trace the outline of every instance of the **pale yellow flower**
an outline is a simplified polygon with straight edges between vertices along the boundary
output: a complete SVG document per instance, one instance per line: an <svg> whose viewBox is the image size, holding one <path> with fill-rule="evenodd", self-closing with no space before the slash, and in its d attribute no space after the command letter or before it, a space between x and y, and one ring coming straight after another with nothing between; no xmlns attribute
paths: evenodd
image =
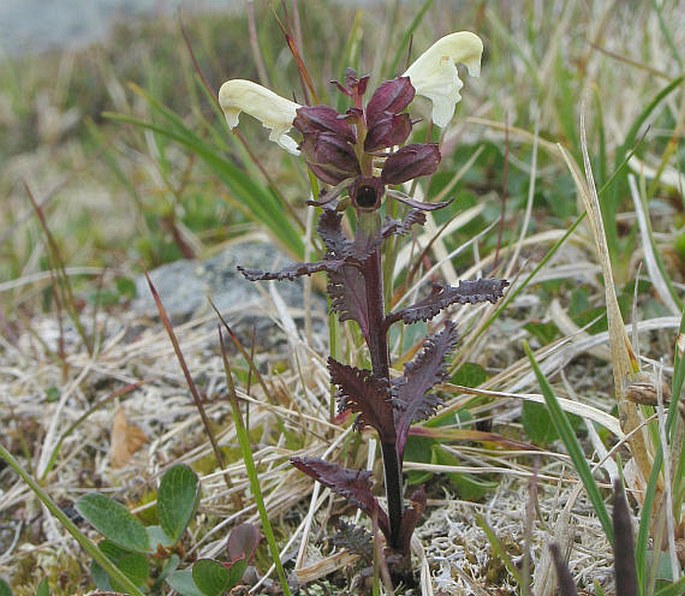
<svg viewBox="0 0 685 596"><path fill-rule="evenodd" d="M433 102L432 120L438 127L445 127L453 117L456 104L462 99L459 91L463 86L463 82L459 79L456 63L463 63L471 76L479 76L483 45L481 39L473 33L465 31L450 34L440 39L424 52L408 69L403 76L408 76L417 94L428 98Z"/></svg>
<svg viewBox="0 0 685 596"><path fill-rule="evenodd" d="M285 98L258 84L248 80L238 79L226 81L221 87L219 93L219 100L221 107L224 112L228 126L232 129L238 125L240 112L244 112L260 121L267 128L271 130L269 138L291 154L299 155L296 141L287 134L291 127L297 111L300 105Z"/></svg>

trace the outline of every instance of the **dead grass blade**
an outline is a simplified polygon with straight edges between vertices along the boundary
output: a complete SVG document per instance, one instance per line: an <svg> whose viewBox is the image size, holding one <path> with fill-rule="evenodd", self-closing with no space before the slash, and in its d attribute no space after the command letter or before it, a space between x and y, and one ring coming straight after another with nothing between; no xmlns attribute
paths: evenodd
<svg viewBox="0 0 685 596"><path fill-rule="evenodd" d="M160 297L152 281L147 273L145 275L151 292L159 313L162 322L166 330L183 373L204 427L210 442L219 467L225 471L226 465L223 456L207 416L203 403L184 357L179 343L163 305ZM223 476L227 487L230 492L233 487L231 480L229 475L226 472ZM240 509L242 506L239 495L235 492L236 506Z"/></svg>
<svg viewBox="0 0 685 596"><path fill-rule="evenodd" d="M598 259L602 268L605 290L605 300L615 395L624 424L626 434L632 434L630 442L631 452L644 479L649 478L652 463L647 446L647 439L644 432L630 433L642 425L642 420L636 405L626 399L625 390L628 384L639 370L639 364L632 347L619 307L614 281L610 255L600 208L599 199L592 172L585 128L585 110L581 108L580 128L581 144L584 166L584 177L575 162L564 148L558 144L560 152L568 167L584 205L593 236Z"/></svg>

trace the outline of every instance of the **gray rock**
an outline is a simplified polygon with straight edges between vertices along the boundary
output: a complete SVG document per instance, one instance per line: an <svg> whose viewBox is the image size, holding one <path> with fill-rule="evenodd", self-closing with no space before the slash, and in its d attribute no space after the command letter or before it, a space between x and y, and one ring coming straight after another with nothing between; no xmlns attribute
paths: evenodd
<svg viewBox="0 0 685 596"><path fill-rule="evenodd" d="M274 310L268 295L268 283L276 283L276 289L287 306L299 310L299 319L303 311L303 280L275 282L249 282L236 269L237 265L257 269L276 270L289 263L289 259L267 244L247 243L228 248L220 254L204 261L186 260L163 265L148 273L171 320L177 323L212 312L210 299L232 326L241 323L257 324L258 328L265 324L273 325L267 313ZM157 309L144 276L140 276L136 281L137 296L132 305L134 312L140 316L157 317ZM313 310L319 319L325 316L325 298L315 295Z"/></svg>

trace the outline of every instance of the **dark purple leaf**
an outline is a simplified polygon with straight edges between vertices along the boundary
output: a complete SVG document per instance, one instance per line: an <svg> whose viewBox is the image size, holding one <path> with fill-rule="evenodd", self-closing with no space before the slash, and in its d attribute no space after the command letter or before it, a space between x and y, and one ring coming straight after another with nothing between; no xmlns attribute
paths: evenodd
<svg viewBox="0 0 685 596"><path fill-rule="evenodd" d="M386 443L395 441L394 419L389 380L375 377L371 371L357 368L342 364L329 356L328 364L331 380L339 389L338 395L342 411L351 411L358 414L355 424L359 430L367 425L373 427L378 431L381 441Z"/></svg>
<svg viewBox="0 0 685 596"><path fill-rule="evenodd" d="M411 495L410 500L412 504L403 514L400 528L398 550L403 553L408 553L410 550L411 538L413 533L425 510L427 498L423 485Z"/></svg>
<svg viewBox="0 0 685 596"><path fill-rule="evenodd" d="M306 275L311 275L318 272L325 271L330 273L338 271L344 264L344 260L334 260L332 259L308 263L293 263L276 272L272 272L255 269L246 269L241 266L236 267L244 277L250 281L283 280L292 280L298 277Z"/></svg>
<svg viewBox="0 0 685 596"><path fill-rule="evenodd" d="M353 505L359 508L371 517L377 516L379 527L385 536L389 537L389 525L387 515L380 506L376 498L371 491L371 472L351 469L342 467L317 458L291 457L290 462L298 469L345 498Z"/></svg>
<svg viewBox="0 0 685 596"><path fill-rule="evenodd" d="M412 122L409 114L393 114L386 112L379 117L375 119L374 123L370 128L364 141L364 151L371 152L404 144L411 133L412 127Z"/></svg>
<svg viewBox="0 0 685 596"><path fill-rule="evenodd" d="M614 481L614 504L612 517L615 540L614 555L614 566L616 593L627 596L638 596L638 583L635 559L635 551L631 516L623 488L619 480Z"/></svg>
<svg viewBox="0 0 685 596"><path fill-rule="evenodd" d="M415 96L415 90L408 77L400 77L381 84L374 93L367 105L365 111L367 122L369 128L373 127L378 117L382 117L385 112L392 114L398 114L407 108Z"/></svg>
<svg viewBox="0 0 685 596"><path fill-rule="evenodd" d="M362 272L358 267L350 265L344 265L337 271L329 271L329 280L327 291L331 299L331 308L338 313L340 321L353 320L357 322L365 338L369 338L369 321L365 282Z"/></svg>
<svg viewBox="0 0 685 596"><path fill-rule="evenodd" d="M402 461L410 424L425 419L434 414L441 401L438 396L426 394L435 384L443 381L446 375L446 369L445 358L455 345L457 340L456 324L448 320L443 331L427 338L421 351L412 362L405 365L403 377L395 381L396 387L395 409L396 415L397 449L399 460Z"/></svg>
<svg viewBox="0 0 685 596"><path fill-rule="evenodd" d="M249 562L253 557L259 544L260 538L258 529L254 524L248 523L242 523L232 529L227 541L227 549L229 561L236 561L240 559L244 559Z"/></svg>
<svg viewBox="0 0 685 596"><path fill-rule="evenodd" d="M396 200L415 209L418 209L422 211L433 211L441 209L449 205L451 201L447 201L435 203L427 203L413 199L412 197L396 190L386 189L386 196L391 199Z"/></svg>
<svg viewBox="0 0 685 596"><path fill-rule="evenodd" d="M387 238L393 235L397 235L401 236L409 233L413 225L424 225L426 218L425 213L417 209L410 209L404 216L402 220L398 220L387 218L382 229L381 234L383 238Z"/></svg>
<svg viewBox="0 0 685 596"><path fill-rule="evenodd" d="M419 177L432 174L436 171L441 159L441 155L437 144L413 144L403 147L388 157L382 169L382 179L387 184L400 184Z"/></svg>
<svg viewBox="0 0 685 596"><path fill-rule="evenodd" d="M552 555L557 575L557 581L559 593L560 596L577 596L577 591L572 576L564 559L561 554L559 547L556 543L551 543L549 547Z"/></svg>
<svg viewBox="0 0 685 596"><path fill-rule="evenodd" d="M370 532L361 526L356 526L353 524L349 524L340 519L337 524L338 531L332 538L333 545L337 547L344 548L353 553L361 556L368 562L373 561L373 537Z"/></svg>
<svg viewBox="0 0 685 596"><path fill-rule="evenodd" d="M319 220L318 228L318 232L325 245L329 255L338 259L343 259L349 256L351 243L343 233L341 224L342 216L341 214L331 209L325 209Z"/></svg>
<svg viewBox="0 0 685 596"><path fill-rule="evenodd" d="M347 119L329 106L319 105L320 106L307 107L307 106L299 108L292 126L305 136L314 133L331 133L347 142L356 143L356 135L354 130L346 120Z"/></svg>
<svg viewBox="0 0 685 596"><path fill-rule="evenodd" d="M385 319L388 324L401 320L407 324L429 320L446 308L453 304L473 304L487 301L493 303L503 296L503 290L509 285L508 281L501 279L482 279L474 281L462 280L457 287L435 285L428 297L411 306L389 314Z"/></svg>

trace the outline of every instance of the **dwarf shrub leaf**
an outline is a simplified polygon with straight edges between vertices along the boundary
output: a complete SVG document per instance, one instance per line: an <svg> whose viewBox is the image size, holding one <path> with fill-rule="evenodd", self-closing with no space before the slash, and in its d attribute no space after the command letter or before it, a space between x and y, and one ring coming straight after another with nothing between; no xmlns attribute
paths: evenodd
<svg viewBox="0 0 685 596"><path fill-rule="evenodd" d="M150 551L150 542L145 528L122 504L118 503L99 493L91 493L82 497L76 504L77 511L103 535L116 545L128 550L141 553L146 553Z"/></svg>
<svg viewBox="0 0 685 596"><path fill-rule="evenodd" d="M220 596L228 589L229 579L229 571L220 563L212 559L200 559L194 563L192 570L192 577L195 583L202 593L208 596Z"/></svg>
<svg viewBox="0 0 685 596"><path fill-rule="evenodd" d="M186 465L180 464L169 469L164 475L161 480L157 498L158 514L161 527L165 534L176 543L180 538L195 511L200 495L200 485L198 477L192 469Z"/></svg>
<svg viewBox="0 0 685 596"><path fill-rule="evenodd" d="M193 574L191 569L185 569L170 573L166 579L166 583L182 596L206 596L206 594L198 588L193 578Z"/></svg>

